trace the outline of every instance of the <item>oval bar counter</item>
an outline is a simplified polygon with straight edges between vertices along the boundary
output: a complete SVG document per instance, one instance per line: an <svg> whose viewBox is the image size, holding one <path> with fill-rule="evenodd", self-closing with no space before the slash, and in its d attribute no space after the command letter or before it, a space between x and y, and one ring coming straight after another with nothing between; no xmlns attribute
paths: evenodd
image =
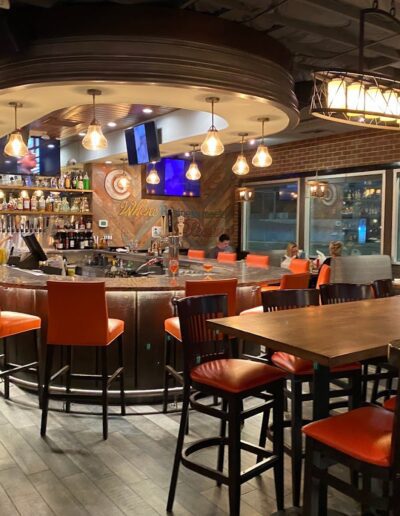
<svg viewBox="0 0 400 516"><path fill-rule="evenodd" d="M13 268L6 265L0 267L0 306L2 310L12 310L37 315L42 318L42 352L47 332L47 296L46 283L48 279L71 282L104 280L106 287L109 316L125 320L124 346L125 358L125 381L127 401L131 403L150 402L160 401L163 384L164 346L164 320L174 315L173 298L184 297L185 280L203 280L211 274L205 274L201 262L182 258L179 276L175 280L166 275L150 275L145 277L103 278L97 277L48 275L41 273ZM246 266L244 262L237 262L233 264L220 264L213 260L206 260L214 265L210 278L237 278L237 312L260 304L260 284L277 283L287 270L276 267L259 268ZM93 350L79 348L74 351L72 368L75 373L97 373L97 360ZM22 336L13 337L15 345L9 346L11 361L16 364L27 363L32 357L28 355L35 347L27 344L26 339L32 337ZM21 386L34 391L38 388L33 376L28 373L11 379ZM76 392L84 394L98 387L87 381L77 385ZM110 348L110 367L116 365L117 357ZM58 355L55 368L59 366L62 357ZM117 395L117 391L111 391L111 395ZM70 314L75 309L71 305ZM69 318L69 313L65 313L65 317Z"/></svg>

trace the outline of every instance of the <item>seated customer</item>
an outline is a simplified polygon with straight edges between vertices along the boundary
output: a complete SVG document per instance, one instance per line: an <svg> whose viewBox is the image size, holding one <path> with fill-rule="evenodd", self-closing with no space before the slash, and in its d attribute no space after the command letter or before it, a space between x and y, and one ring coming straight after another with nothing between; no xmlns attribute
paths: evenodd
<svg viewBox="0 0 400 516"><path fill-rule="evenodd" d="M227 253L233 253L234 251L232 247L230 245L230 238L227 234L223 234L219 236L218 241L216 246L209 250L207 254L209 259L210 258L216 259L218 255L218 253L222 252Z"/></svg>
<svg viewBox="0 0 400 516"><path fill-rule="evenodd" d="M289 269L290 264L293 258L303 258L305 257L304 252L300 251L297 244L294 242L289 242L286 249L286 253L282 259L281 266L283 268Z"/></svg>
<svg viewBox="0 0 400 516"><path fill-rule="evenodd" d="M321 266L324 264L330 266L331 264L331 259L342 255L343 245L344 244L340 241L331 241L329 244L329 256L326 258Z"/></svg>

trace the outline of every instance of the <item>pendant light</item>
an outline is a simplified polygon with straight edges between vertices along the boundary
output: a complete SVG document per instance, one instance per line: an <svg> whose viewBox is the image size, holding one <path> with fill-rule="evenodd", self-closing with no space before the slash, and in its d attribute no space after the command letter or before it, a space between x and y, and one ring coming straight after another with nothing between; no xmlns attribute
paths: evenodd
<svg viewBox="0 0 400 516"><path fill-rule="evenodd" d="M232 171L237 175L245 175L249 173L249 166L246 158L243 151L245 137L247 137L249 133L238 133L241 138L241 152L238 156L232 168Z"/></svg>
<svg viewBox="0 0 400 516"><path fill-rule="evenodd" d="M6 155L18 158L21 158L29 153L28 148L23 139L21 132L18 128L17 117L17 109L23 107L23 104L18 102L10 102L9 105L14 107L15 121L15 128L13 132L9 135L7 143L4 148L4 152Z"/></svg>
<svg viewBox="0 0 400 516"><path fill-rule="evenodd" d="M198 144L190 144L193 148L192 153L192 162L189 167L185 175L188 180L195 181L200 179L201 177L201 173L196 162L195 161L195 155L197 148Z"/></svg>
<svg viewBox="0 0 400 516"><path fill-rule="evenodd" d="M103 134L101 126L96 119L96 112L95 97L102 94L101 90L94 89L90 89L86 92L92 96L93 102L93 118L82 141L83 147L88 150L99 150L106 149L108 145L107 140Z"/></svg>
<svg viewBox="0 0 400 516"><path fill-rule="evenodd" d="M160 183L160 178L158 174L157 170L155 166L156 162L152 162L152 167L148 174L147 173L146 181L147 183L152 185L156 185Z"/></svg>
<svg viewBox="0 0 400 516"><path fill-rule="evenodd" d="M261 168L269 167L272 163L272 158L270 155L268 148L264 143L264 123L270 120L266 117L257 119L262 123L262 135L261 142L257 149L256 153L253 158L252 161L253 166Z"/></svg>
<svg viewBox="0 0 400 516"><path fill-rule="evenodd" d="M201 146L201 150L202 154L209 156L216 156L221 155L224 151L224 146L220 138L217 130L214 124L214 104L220 101L218 97L208 97L205 102L211 103L212 122L206 137Z"/></svg>

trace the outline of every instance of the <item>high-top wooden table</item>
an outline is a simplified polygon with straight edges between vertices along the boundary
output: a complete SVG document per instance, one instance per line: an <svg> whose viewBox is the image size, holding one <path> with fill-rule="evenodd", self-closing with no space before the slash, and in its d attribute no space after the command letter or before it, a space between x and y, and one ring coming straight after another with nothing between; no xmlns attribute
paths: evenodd
<svg viewBox="0 0 400 516"><path fill-rule="evenodd" d="M377 299L314 307L209 320L208 324L210 328L254 342L274 350L287 352L314 362L314 383L313 416L315 420L327 417L329 413L329 368L335 366L386 355L388 341L400 338L400 296Z"/></svg>

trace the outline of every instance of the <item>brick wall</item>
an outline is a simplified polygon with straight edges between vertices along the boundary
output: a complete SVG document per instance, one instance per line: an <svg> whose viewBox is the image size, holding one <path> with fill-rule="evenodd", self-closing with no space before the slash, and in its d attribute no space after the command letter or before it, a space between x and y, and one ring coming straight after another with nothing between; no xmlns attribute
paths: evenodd
<svg viewBox="0 0 400 516"><path fill-rule="evenodd" d="M266 169L256 169L252 166L250 173L246 178L267 178L273 176L319 170L353 167L400 162L400 131L364 129L340 135L318 138L278 145L269 147L273 162L272 166ZM247 153L249 163L256 150L252 150Z"/></svg>

